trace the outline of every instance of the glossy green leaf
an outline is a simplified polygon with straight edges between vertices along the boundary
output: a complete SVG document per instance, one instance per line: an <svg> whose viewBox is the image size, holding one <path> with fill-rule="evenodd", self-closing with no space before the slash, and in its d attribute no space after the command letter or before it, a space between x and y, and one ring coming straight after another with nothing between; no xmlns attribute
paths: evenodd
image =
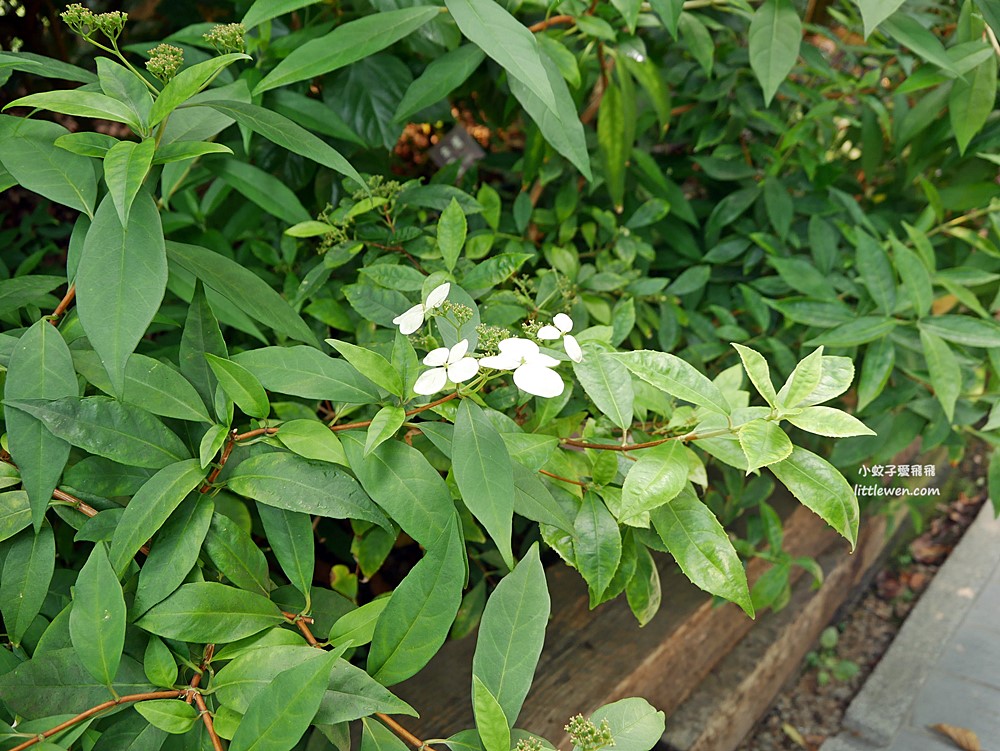
<svg viewBox="0 0 1000 751"><path fill-rule="evenodd" d="M995 347L1000 346L1000 324L993 321L982 320L966 315L942 315L924 318L919 325L920 331L925 331L947 341L973 347Z"/></svg>
<svg viewBox="0 0 1000 751"><path fill-rule="evenodd" d="M317 420L305 419L300 419L282 423L277 437L288 449L305 458L348 466L347 458L342 445L336 435L323 423Z"/></svg>
<svg viewBox="0 0 1000 751"><path fill-rule="evenodd" d="M423 109L438 102L464 83L480 65L485 57L483 51L473 44L465 44L431 61L422 74L411 83L393 115L393 121L403 122Z"/></svg>
<svg viewBox="0 0 1000 751"><path fill-rule="evenodd" d="M167 737L165 732L151 725L140 714L124 713L102 732L92 751L160 751Z"/></svg>
<svg viewBox="0 0 1000 751"><path fill-rule="evenodd" d="M770 375L770 369L766 359L758 351L737 343L732 343L740 357L744 368L751 382L768 404L772 406L776 406L776 393Z"/></svg>
<svg viewBox="0 0 1000 751"><path fill-rule="evenodd" d="M887 337L877 341L865 350L858 386L858 411L862 410L882 393L893 371L895 360L895 346L891 339Z"/></svg>
<svg viewBox="0 0 1000 751"><path fill-rule="evenodd" d="M312 723L325 693L337 655L328 652L317 659L313 659L279 673L270 685L261 692L250 704L232 740L230 751L289 751L300 739Z"/></svg>
<svg viewBox="0 0 1000 751"><path fill-rule="evenodd" d="M57 139L70 133L64 127L52 122L10 116L0 115L0 162L20 185L51 200L82 212L93 218L97 194L97 179L91 158L69 153L53 144Z"/></svg>
<svg viewBox="0 0 1000 751"><path fill-rule="evenodd" d="M155 126L171 114L173 110L206 87L222 70L238 60L249 60L251 56L240 53L230 53L217 56L183 69L167 83L157 97L150 114L150 126Z"/></svg>
<svg viewBox="0 0 1000 751"><path fill-rule="evenodd" d="M793 425L799 428L815 434L838 438L862 435L875 435L876 433L863 424L860 420L845 412L834 408L819 406L810 406L797 415L789 417L788 421Z"/></svg>
<svg viewBox="0 0 1000 751"><path fill-rule="evenodd" d="M104 175L107 186L121 225L128 228L131 207L152 164L155 143L153 139L146 139L140 142L121 141L109 149L104 158Z"/></svg>
<svg viewBox="0 0 1000 751"><path fill-rule="evenodd" d="M568 533L573 532L573 520L555 499L539 478L537 472L518 463L512 464L515 488L514 509L516 513L528 519L554 526Z"/></svg>
<svg viewBox="0 0 1000 751"><path fill-rule="evenodd" d="M941 405L949 422L953 421L956 403L961 393L963 377L961 367L955 354L947 343L940 337L921 327L920 339L934 393Z"/></svg>
<svg viewBox="0 0 1000 751"><path fill-rule="evenodd" d="M69 349L59 331L46 320L40 320L25 331L15 345L8 364L3 393L5 400L32 399L55 399L78 395L79 389ZM70 444L49 431L39 418L12 408L5 413L8 446L12 459L19 467L24 489L30 498L31 516L36 532L41 526L42 520L69 455Z"/></svg>
<svg viewBox="0 0 1000 751"><path fill-rule="evenodd" d="M646 545L636 545L636 569L626 585L626 595L629 606L641 627L649 623L659 610L662 598L659 574L654 561Z"/></svg>
<svg viewBox="0 0 1000 751"><path fill-rule="evenodd" d="M387 405L379 410L372 419L366 435L364 453L366 457L380 445L394 436L402 425L406 418L405 412L401 406Z"/></svg>
<svg viewBox="0 0 1000 751"><path fill-rule="evenodd" d="M632 424L635 396L629 371L621 362L601 352L587 347L583 361L573 363L574 373L588 396L603 414L609 418L623 430Z"/></svg>
<svg viewBox="0 0 1000 751"><path fill-rule="evenodd" d="M195 141L178 141L163 145L156 150L153 160L153 165L165 164L193 159L210 154L225 154L232 155L233 151L228 146L211 142Z"/></svg>
<svg viewBox="0 0 1000 751"><path fill-rule="evenodd" d="M217 388L217 380L205 357L207 353L222 357L228 357L226 344L222 336L219 324L205 294L204 288L200 281L195 283L195 288L185 321L179 345L178 358L181 373L193 385L205 405L213 407Z"/></svg>
<svg viewBox="0 0 1000 751"><path fill-rule="evenodd" d="M904 0L858 0L864 25L864 36L866 39L870 36L877 26L892 15L903 4Z"/></svg>
<svg viewBox="0 0 1000 751"><path fill-rule="evenodd" d="M202 549L214 567L227 579L237 587L266 596L271 589L266 558L248 532L227 516L216 512L213 516Z"/></svg>
<svg viewBox="0 0 1000 751"><path fill-rule="evenodd" d="M40 611L46 596L53 573L55 560L55 543L51 526L43 525L37 534L32 530L24 530L12 539L7 549L0 578L0 609L8 638L13 645L18 645Z"/></svg>
<svg viewBox="0 0 1000 751"><path fill-rule="evenodd" d="M821 346L799 362L782 387L778 392L776 398L778 405L785 408L793 408L799 406L820 384L823 365L823 350Z"/></svg>
<svg viewBox="0 0 1000 751"><path fill-rule="evenodd" d="M7 406L30 414L41 420L51 432L72 444L92 453L124 464L157 469L188 458L186 448L177 436L152 415L140 408L122 403L108 397L97 396L93 397L66 397L52 401L36 399L8 401Z"/></svg>
<svg viewBox="0 0 1000 751"><path fill-rule="evenodd" d="M743 565L724 529L710 509L698 498L689 485L686 490L669 503L653 511L651 517L656 532L685 575L699 588L735 603L753 618L754 613Z"/></svg>
<svg viewBox="0 0 1000 751"><path fill-rule="evenodd" d="M606 720L615 741L615 751L644 751L657 743L664 733L665 725L665 716L662 711L658 711L643 698L631 697L608 704L595 711L590 718L592 722L599 726Z"/></svg>
<svg viewBox="0 0 1000 751"><path fill-rule="evenodd" d="M364 444L361 437L346 431L341 438L351 468L369 496L390 514L392 519L412 538L425 547L429 546L437 540L441 530L451 524L454 508L447 485L421 452L400 441L386 441L365 458L363 451Z"/></svg>
<svg viewBox="0 0 1000 751"><path fill-rule="evenodd" d="M110 686L118 670L125 642L126 606L121 585L108 557L104 543L97 543L77 577L69 619L69 628L73 646L86 670L99 682Z"/></svg>
<svg viewBox="0 0 1000 751"><path fill-rule="evenodd" d="M510 724L502 708L496 699L478 676L473 673L473 687L472 692L473 706L476 726L484 751L509 751L511 746Z"/></svg>
<svg viewBox="0 0 1000 751"><path fill-rule="evenodd" d="M797 59L802 35L802 25L797 11L790 0L767 0L755 11L748 31L750 64L764 92L765 103L769 105L778 88L791 71Z"/></svg>
<svg viewBox="0 0 1000 751"><path fill-rule="evenodd" d="M145 675L153 685L170 688L177 682L178 674L178 667L175 659L170 650L162 640L155 636L150 636L144 653L143 666Z"/></svg>
<svg viewBox="0 0 1000 751"><path fill-rule="evenodd" d="M288 304L270 285L244 266L224 256L200 247L173 242L166 245L169 261L183 268L231 302L238 308L254 319L295 340L315 344L315 337L310 329ZM266 389L268 384L261 379Z"/></svg>
<svg viewBox="0 0 1000 751"><path fill-rule="evenodd" d="M0 493L0 542L10 538L30 525L32 521L32 513L27 492L22 489Z"/></svg>
<svg viewBox="0 0 1000 751"><path fill-rule="evenodd" d="M55 140L55 145L72 153L88 157L104 158L110 148L121 142L117 138L103 134L86 132L75 132L60 137Z"/></svg>
<svg viewBox="0 0 1000 751"><path fill-rule="evenodd" d="M387 687L415 675L434 655L445 641L460 604L465 577L465 549L453 514L423 558L406 576L393 592L390 601L377 622L368 656L367 671L376 680Z"/></svg>
<svg viewBox="0 0 1000 751"><path fill-rule="evenodd" d="M574 523L574 534L573 541L577 567L588 585L591 607L601 601L602 596L609 586L621 559L622 549L621 534L617 523L599 496L593 492L586 492L584 496L580 509Z"/></svg>
<svg viewBox="0 0 1000 751"><path fill-rule="evenodd" d="M389 601L389 597L381 597L365 604L339 618L332 627L328 637L329 641L334 644L350 642L354 646L360 646L369 643L373 636L376 623Z"/></svg>
<svg viewBox="0 0 1000 751"><path fill-rule="evenodd" d="M270 411L270 406L267 395L257 378L249 371L238 363L206 353L205 356L221 387L237 406L246 414L252 417L266 418Z"/></svg>
<svg viewBox="0 0 1000 751"><path fill-rule="evenodd" d="M307 514L274 507L259 503L257 509L270 547L289 582L305 595L308 611L315 564L315 545L311 517Z"/></svg>
<svg viewBox="0 0 1000 751"><path fill-rule="evenodd" d="M313 347L296 346L292 347L267 347L251 350L231 358L254 374L265 388L271 391L312 399L319 399L358 404L375 403L378 399L378 392L372 383L348 363L332 358Z"/></svg>
<svg viewBox="0 0 1000 751"><path fill-rule="evenodd" d="M732 412L728 402L716 385L687 362L671 354L647 350L608 355L624 364L632 373L651 385L679 399L703 406L711 411L726 414Z"/></svg>
<svg viewBox="0 0 1000 751"><path fill-rule="evenodd" d="M235 160L228 160L212 163L211 168L220 179L239 193L262 209L266 215L270 215L287 224L297 224L308 220L310 215L293 191L279 179L264 170L253 165Z"/></svg>
<svg viewBox="0 0 1000 751"><path fill-rule="evenodd" d="M754 419L740 426L738 434L739 441L747 460L747 474L761 467L769 465L787 458L793 450L793 444L777 422L764 419Z"/></svg>
<svg viewBox="0 0 1000 751"><path fill-rule="evenodd" d="M493 539L508 567L513 568L514 564L511 542L514 495L514 484L510 458L505 444L485 413L469 399L461 400L456 417L453 446L453 472L464 503Z"/></svg>
<svg viewBox="0 0 1000 751"><path fill-rule="evenodd" d="M440 12L436 6L417 6L368 15L340 25L328 34L308 42L297 48L276 66L254 89L254 95L292 83L328 73L372 55L408 35L428 22Z"/></svg>
<svg viewBox="0 0 1000 751"><path fill-rule="evenodd" d="M126 226L121 222L113 201L106 197L101 203L86 237L76 276L76 301L81 323L93 348L100 355L116 393L121 394L124 388L124 373L127 361L158 310L166 288L167 262L159 213L151 196L144 191L136 196Z"/></svg>
<svg viewBox="0 0 1000 751"><path fill-rule="evenodd" d="M199 714L193 705L177 699L160 699L139 702L135 704L135 710L153 726L169 734L183 734L188 732L199 719Z"/></svg>
<svg viewBox="0 0 1000 751"><path fill-rule="evenodd" d="M139 550L163 525L188 494L197 487L206 474L197 460L189 459L171 464L160 470L142 486L130 501L112 539L109 558L115 571L123 572L131 559Z"/></svg>
<svg viewBox="0 0 1000 751"><path fill-rule="evenodd" d="M437 226L437 238L438 246L444 259L445 264L449 271L453 270L462 251L465 243L467 232L467 224L464 212L459 205L457 201L453 198L448 206L440 216Z"/></svg>
<svg viewBox="0 0 1000 751"><path fill-rule="evenodd" d="M641 452L638 459L628 472L622 487L622 496L618 519L619 523L646 528L649 523L649 512L675 498L686 485L689 468L683 445L681 441L671 441Z"/></svg>
<svg viewBox="0 0 1000 751"><path fill-rule="evenodd" d="M390 393L401 397L405 396L402 380L397 372L383 356L369 349L346 342L333 339L326 339L327 343L341 354L358 372L377 385L383 388Z"/></svg>
<svg viewBox="0 0 1000 751"><path fill-rule="evenodd" d="M983 129L994 107L997 88L997 60L991 56L954 83L949 98L948 110L952 127L960 152L964 154L972 138Z"/></svg>
<svg viewBox="0 0 1000 751"><path fill-rule="evenodd" d="M283 616L277 606L263 596L214 582L184 584L172 594L146 612L135 624L151 633L167 638L199 643L227 643L249 636L283 621Z"/></svg>
<svg viewBox="0 0 1000 751"><path fill-rule="evenodd" d="M792 454L786 459L768 467L801 503L816 513L854 546L856 542L860 514L857 497L845 478L830 464L820 457L800 447L795 447Z"/></svg>
<svg viewBox="0 0 1000 751"><path fill-rule="evenodd" d="M538 544L534 544L511 573L504 577L490 596L482 616L478 634L472 669L474 677L479 680L500 708L510 726L514 726L532 682L538 659L542 649L550 608L550 602L544 570L540 561Z"/></svg>
<svg viewBox="0 0 1000 751"><path fill-rule="evenodd" d="M598 143L605 180L609 193L616 210L621 211L624 199L625 185L626 163L632 144L625 139L626 124L625 119L629 116L626 112L622 92L619 86L610 80L605 89L599 108L597 125Z"/></svg>
<svg viewBox="0 0 1000 751"><path fill-rule="evenodd" d="M120 101L101 93L76 89L47 91L22 97L6 105L4 109L15 107L32 107L68 115L109 120L129 125L136 133L141 129L131 109Z"/></svg>
<svg viewBox="0 0 1000 751"><path fill-rule="evenodd" d="M255 0L242 19L242 23L247 31L267 21L314 4L319 0Z"/></svg>
<svg viewBox="0 0 1000 751"><path fill-rule="evenodd" d="M305 459L292 453L274 452L253 456L241 462L229 477L228 486L233 491L269 505L284 509L333 518L349 518L369 521L389 529L389 522L377 506L373 504L357 482L342 470L328 463Z"/></svg>

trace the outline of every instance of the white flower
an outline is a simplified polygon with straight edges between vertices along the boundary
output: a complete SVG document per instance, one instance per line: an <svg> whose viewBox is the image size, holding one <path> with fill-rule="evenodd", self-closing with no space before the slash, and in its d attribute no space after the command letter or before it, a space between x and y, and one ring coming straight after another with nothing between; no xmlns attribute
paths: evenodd
<svg viewBox="0 0 1000 751"><path fill-rule="evenodd" d="M573 320L567 315L559 312L554 318L553 325L545 325L538 332L538 338L544 340L556 340L562 337L566 354L575 362L581 362L583 358L583 352L575 337L570 334L574 324Z"/></svg>
<svg viewBox="0 0 1000 751"><path fill-rule="evenodd" d="M422 325L427 312L441 306L447 298L450 291L450 283L443 283L430 292L425 303L415 305L400 315L393 319L392 323L398 326L401 333L405 335L410 335L419 329Z"/></svg>
<svg viewBox="0 0 1000 751"><path fill-rule="evenodd" d="M428 353L423 360L424 365L432 366L432 369L424 372L417 379L414 386L414 392L421 395L430 395L441 391L449 381L457 384L465 381L474 376L479 370L479 364L474 358L466 356L469 346L468 339L464 339L451 348L443 347L435 349Z"/></svg>
<svg viewBox="0 0 1000 751"><path fill-rule="evenodd" d="M564 383L557 373L551 369L558 365L559 361L552 357L541 353L538 345L529 340L521 338L510 338L500 342L498 346L500 354L479 359L479 365L499 370L512 370L514 383L522 390L533 395L548 398L560 395L564 388Z"/></svg>

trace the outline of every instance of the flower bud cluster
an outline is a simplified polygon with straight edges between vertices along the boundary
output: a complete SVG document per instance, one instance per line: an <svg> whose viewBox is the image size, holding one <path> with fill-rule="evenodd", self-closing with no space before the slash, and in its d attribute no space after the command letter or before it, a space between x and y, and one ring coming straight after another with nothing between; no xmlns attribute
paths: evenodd
<svg viewBox="0 0 1000 751"><path fill-rule="evenodd" d="M564 727L574 745L584 751L594 751L607 747L613 747L615 743L608 721L604 719L599 727L590 720L586 719L580 714L570 719L568 724Z"/></svg>
<svg viewBox="0 0 1000 751"><path fill-rule="evenodd" d="M221 24L214 27L207 33L203 35L204 39L212 45L220 54L245 52L245 39L246 29L242 23L232 23L228 24Z"/></svg>
<svg viewBox="0 0 1000 751"><path fill-rule="evenodd" d="M123 30L128 17L126 13L118 11L96 14L78 2L67 6L60 16L73 32L89 40L94 32L98 31L115 42Z"/></svg>
<svg viewBox="0 0 1000 751"><path fill-rule="evenodd" d="M514 747L514 751L544 751L545 747L539 739L535 738L521 738Z"/></svg>
<svg viewBox="0 0 1000 751"><path fill-rule="evenodd" d="M169 82L177 73L183 64L183 50L177 47L163 43L149 50L150 57L146 64L147 70L155 77L163 83Z"/></svg>

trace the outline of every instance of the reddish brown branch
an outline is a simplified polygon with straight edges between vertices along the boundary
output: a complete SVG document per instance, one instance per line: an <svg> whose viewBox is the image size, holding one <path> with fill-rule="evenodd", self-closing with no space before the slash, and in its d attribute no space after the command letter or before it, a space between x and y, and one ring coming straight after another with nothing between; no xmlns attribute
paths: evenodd
<svg viewBox="0 0 1000 751"><path fill-rule="evenodd" d="M75 297L76 292L74 284L70 284L66 293L55 309L50 320L53 325L57 323L59 318L63 315L72 303Z"/></svg>
<svg viewBox="0 0 1000 751"><path fill-rule="evenodd" d="M587 483L577 480L575 480L558 475L543 469L538 469L539 473L559 481L576 485L582 487L587 487Z"/></svg>
<svg viewBox="0 0 1000 751"><path fill-rule="evenodd" d="M202 660L199 669L191 679L189 685L190 689L196 689L200 684L203 674L208 668L214 655L215 644L207 644L204 651ZM186 701L189 705L194 698L195 692L190 690L186 697Z"/></svg>
<svg viewBox="0 0 1000 751"><path fill-rule="evenodd" d="M198 708L202 719L212 743L214 751L225 751L221 741L215 730L212 716L208 709L203 696L199 693L193 691L194 701Z"/></svg>
<svg viewBox="0 0 1000 751"><path fill-rule="evenodd" d="M665 443L669 441L689 439L690 436L685 435L683 436L673 436L642 443L622 445L610 444L598 444L585 442L567 438L561 440L562 444L579 448L615 451L629 451L653 447Z"/></svg>
<svg viewBox="0 0 1000 751"><path fill-rule="evenodd" d="M124 696L99 704L13 748L9 751L22 751L87 719L105 710L118 706L122 704L148 700L180 698L184 695L185 690L169 690L167 691L151 692Z"/></svg>
<svg viewBox="0 0 1000 751"><path fill-rule="evenodd" d="M400 737L419 750L425 748L433 751L434 747L428 746L421 740L389 716L383 713L377 713L376 716Z"/></svg>
<svg viewBox="0 0 1000 751"><path fill-rule="evenodd" d="M235 430L230 432L218 463L206 479L200 491L203 494L208 492L212 489L212 485L221 473L234 447L237 437Z"/></svg>
<svg viewBox="0 0 1000 751"><path fill-rule="evenodd" d="M313 619L300 616L293 616L295 624L299 629L306 641L313 647L322 648L322 646L312 633L307 624L307 622L312 623Z"/></svg>
<svg viewBox="0 0 1000 751"><path fill-rule="evenodd" d="M574 17L569 15L556 15L539 22L528 27L528 30L532 32L539 32L547 29L552 26L562 24L575 24L576 22Z"/></svg>

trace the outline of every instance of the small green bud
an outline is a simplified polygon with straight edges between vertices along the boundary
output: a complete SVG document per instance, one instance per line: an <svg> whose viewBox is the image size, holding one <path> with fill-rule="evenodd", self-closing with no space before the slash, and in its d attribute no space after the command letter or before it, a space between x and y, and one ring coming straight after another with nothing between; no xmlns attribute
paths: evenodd
<svg viewBox="0 0 1000 751"><path fill-rule="evenodd" d="M95 15L94 19L95 26L111 40L116 41L123 30L128 18L126 13L118 11L114 11Z"/></svg>
<svg viewBox="0 0 1000 751"><path fill-rule="evenodd" d="M477 351L485 355L490 355L497 354L499 350L498 343L513 336L507 329L480 323L476 328L478 339Z"/></svg>
<svg viewBox="0 0 1000 751"><path fill-rule="evenodd" d="M183 63L183 50L177 47L163 43L149 50L150 58L146 63L147 70L161 82L166 83L174 77Z"/></svg>
<svg viewBox="0 0 1000 751"><path fill-rule="evenodd" d="M460 326L470 321L474 314L472 309L465 305L460 303L453 303L446 300L438 310L439 314L449 316Z"/></svg>
<svg viewBox="0 0 1000 751"><path fill-rule="evenodd" d="M602 748L615 746L615 742L607 720L602 720L600 727L596 726L591 720L586 719L580 714L571 719L564 728L569 735L572 742L583 751L596 751Z"/></svg>
<svg viewBox="0 0 1000 751"><path fill-rule="evenodd" d="M74 3L67 6L65 10L60 15L63 20L72 31L86 38L90 36L97 27L95 21L95 14L90 10L79 3Z"/></svg>
<svg viewBox="0 0 1000 751"><path fill-rule="evenodd" d="M209 42L220 54L233 53L241 53L245 51L245 39L246 29L242 23L232 23L216 26L209 32L203 35L205 40Z"/></svg>
<svg viewBox="0 0 1000 751"><path fill-rule="evenodd" d="M520 739L514 747L514 751L544 751L544 745L536 738L528 738L526 739Z"/></svg>

